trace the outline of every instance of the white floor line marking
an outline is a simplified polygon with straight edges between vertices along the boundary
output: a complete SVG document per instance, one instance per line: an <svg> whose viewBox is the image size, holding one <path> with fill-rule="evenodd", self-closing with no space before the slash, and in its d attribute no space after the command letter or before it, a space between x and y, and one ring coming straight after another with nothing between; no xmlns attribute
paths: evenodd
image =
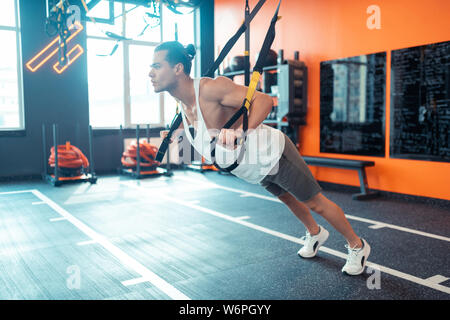
<svg viewBox="0 0 450 320"><path fill-rule="evenodd" d="M242 220L246 220L252 218L249 216L240 216L242 217L238 217L235 219Z"/></svg>
<svg viewBox="0 0 450 320"><path fill-rule="evenodd" d="M240 197L250 197L253 195L249 194L245 193L247 194L241 194Z"/></svg>
<svg viewBox="0 0 450 320"><path fill-rule="evenodd" d="M398 230L436 239L445 241L450 242L450 238L448 237L433 234L412 229L391 224L386 223L379 221L359 217L346 214L345 216L349 219L367 223L374 225L381 225L384 227ZM202 181L198 179L183 177L172 177L177 180L182 180L197 183L198 185L199 181L204 184L208 184L212 188L216 188L225 190L237 193L244 194L258 198L281 203L280 199L273 197L265 196L255 193L251 193L247 191L226 187L207 181Z"/></svg>
<svg viewBox="0 0 450 320"><path fill-rule="evenodd" d="M299 238L284 234L280 232L251 223L246 221L240 220L234 217L221 213L217 211L191 204L188 202L154 191L151 195L155 195L160 198L164 198L168 201L192 208L193 209L242 225L280 238L303 245L304 241ZM367 261L366 266L376 269L386 273L418 284L424 286L446 293L450 294L450 288L445 286L440 285L415 276ZM347 254L322 246L318 250L345 259L347 258ZM122 184L144 192L150 196L145 187L135 185L131 182L119 182Z"/></svg>
<svg viewBox="0 0 450 320"><path fill-rule="evenodd" d="M122 281L122 283L124 286L128 286L142 283L146 282L150 282L148 281L150 280L144 277L140 277L140 278L131 279L131 280Z"/></svg>
<svg viewBox="0 0 450 320"><path fill-rule="evenodd" d="M45 204L45 202L39 201L37 202L32 202L32 205L38 205Z"/></svg>
<svg viewBox="0 0 450 320"><path fill-rule="evenodd" d="M56 218L52 218L48 220L51 222L54 222L59 221L68 220L64 217L60 217Z"/></svg>
<svg viewBox="0 0 450 320"><path fill-rule="evenodd" d="M380 229L386 227L386 225L379 224L375 224L375 225L368 226L368 228L375 229Z"/></svg>
<svg viewBox="0 0 450 320"><path fill-rule="evenodd" d="M93 240L88 240L86 241L78 242L77 244L78 246L82 246L87 245L94 244L97 242Z"/></svg>
<svg viewBox="0 0 450 320"><path fill-rule="evenodd" d="M29 193L33 191L31 190L22 190L20 191L12 191L4 192L0 192L0 195L7 195L14 194L25 193Z"/></svg>
<svg viewBox="0 0 450 320"><path fill-rule="evenodd" d="M198 200L191 200L193 201L188 201L193 204L197 204L201 202Z"/></svg>
<svg viewBox="0 0 450 320"><path fill-rule="evenodd" d="M170 284L158 276L136 260L131 257L119 248L114 245L106 238L96 232L88 226L73 216L67 211L39 191L37 190L32 190L31 192L40 199L48 204L53 209L70 222L87 236L101 245L108 251L125 265L132 269L143 277L145 277L151 283L170 297L175 300L189 300L191 299Z"/></svg>
<svg viewBox="0 0 450 320"><path fill-rule="evenodd" d="M395 225L364 218L348 215L346 213L346 217L350 219L371 224L377 225L381 225L384 227L393 229L410 233L415 234L426 237L445 241L450 242L450 238L448 237L438 235L420 231L408 228Z"/></svg>
<svg viewBox="0 0 450 320"><path fill-rule="evenodd" d="M279 199L272 196L266 196L255 193L250 192L232 188L220 185L207 181L205 181L197 179L190 178L177 176L172 177L176 180L182 180L193 183L200 184L205 185L203 186L208 186L208 188L214 188L221 189L241 194L245 194L246 197L250 197L250 196L275 202L277 202L282 203Z"/></svg>
<svg viewBox="0 0 450 320"><path fill-rule="evenodd" d="M426 279L427 281L438 284L443 282L449 280L450 278L440 275L436 275L431 277L430 277Z"/></svg>

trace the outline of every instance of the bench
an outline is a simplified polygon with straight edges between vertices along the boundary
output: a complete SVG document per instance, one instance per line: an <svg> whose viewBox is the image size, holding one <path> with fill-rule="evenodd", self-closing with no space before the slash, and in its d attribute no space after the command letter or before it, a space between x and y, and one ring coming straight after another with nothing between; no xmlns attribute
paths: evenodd
<svg viewBox="0 0 450 320"><path fill-rule="evenodd" d="M376 197L380 194L376 191L370 191L368 187L368 183L365 168L370 167L376 164L372 161L364 161L358 160L338 159L332 158L314 157L304 156L303 158L305 162L309 165L314 166L318 166L338 168L356 170L358 171L361 191L361 193L353 194L352 197L355 200L362 200L371 199Z"/></svg>

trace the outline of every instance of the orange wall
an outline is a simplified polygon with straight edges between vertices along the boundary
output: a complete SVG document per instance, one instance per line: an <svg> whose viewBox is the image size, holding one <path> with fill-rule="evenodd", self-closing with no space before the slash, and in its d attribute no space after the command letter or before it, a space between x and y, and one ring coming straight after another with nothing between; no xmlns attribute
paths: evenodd
<svg viewBox="0 0 450 320"><path fill-rule="evenodd" d="M280 11L282 18L277 25L277 34L272 48L276 51L283 48L286 58L292 59L294 50L300 51L300 57L308 67L309 78L308 89L308 107L307 126L303 127L300 132L301 154L312 156L326 156L338 158L370 160L375 161L376 166L367 169L369 187L380 190L445 199L450 200L450 163L397 159L389 158L388 151L384 158L376 157L343 155L320 153L319 149L320 65L321 61L372 53L383 51L387 51L386 116L386 150L389 150L390 102L390 50L450 40L450 0L283 0ZM244 0L215 0L215 44L222 47L242 22L244 17ZM251 64L255 63L255 55L260 48L270 19L276 7L278 0L268 0L251 24ZM317 167L310 167L317 180L360 186L356 171ZM381 29L369 30L366 25L366 21L369 16L366 12L369 5L379 5L381 12ZM242 55L244 48L243 35L229 56ZM257 0L249 0L251 10L256 4Z"/></svg>

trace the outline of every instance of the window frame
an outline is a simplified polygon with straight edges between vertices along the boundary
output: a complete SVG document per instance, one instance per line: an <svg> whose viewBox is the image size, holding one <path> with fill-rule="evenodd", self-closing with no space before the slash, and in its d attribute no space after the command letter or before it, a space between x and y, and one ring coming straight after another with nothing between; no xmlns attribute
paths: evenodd
<svg viewBox="0 0 450 320"><path fill-rule="evenodd" d="M154 48L162 42L156 42L140 40L122 40L123 48L123 77L122 81L124 90L123 105L123 120L122 127L125 129L136 129L137 125L141 125L144 123L133 123L131 120L130 72L130 46L141 46L152 47ZM162 92L158 94L159 96L159 122L155 123L150 123L150 126L155 127L165 127L166 122L170 124L172 119L166 119L165 114L165 95L166 93ZM161 41L165 41L164 36L164 23L162 22L164 18L164 11L162 6L160 6L160 15L161 19L160 28L160 37ZM197 44L198 36L195 31L198 17L194 11L193 19L194 44ZM87 39L102 40L107 40L113 43L116 41L105 36L92 36L87 33ZM127 15L124 13L122 20L122 30L120 35L125 36L126 34L126 27ZM93 129L98 130L103 130L118 129L119 127L115 126L111 127L97 126L93 126ZM193 69L195 76L198 72L198 57L197 54L192 64L195 66ZM122 2L122 13L126 11L126 4ZM149 63L149 69L150 67L150 61Z"/></svg>
<svg viewBox="0 0 450 320"><path fill-rule="evenodd" d="M0 31L10 31L15 32L16 37L16 48L17 70L18 101L19 123L19 127L0 127L0 136L22 136L21 132L25 132L26 127L25 122L24 100L23 89L23 78L22 57L21 34L21 30L19 10L19 0L13 0L14 2L15 26L8 26L0 25Z"/></svg>

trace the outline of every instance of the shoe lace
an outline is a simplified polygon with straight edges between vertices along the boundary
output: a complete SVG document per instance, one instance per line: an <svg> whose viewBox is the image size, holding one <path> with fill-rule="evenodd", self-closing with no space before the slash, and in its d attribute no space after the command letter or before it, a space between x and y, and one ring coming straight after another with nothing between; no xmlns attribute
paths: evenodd
<svg viewBox="0 0 450 320"><path fill-rule="evenodd" d="M300 239L304 241L305 241L305 245L309 244L312 238L312 237L309 232L306 232L306 235L301 237Z"/></svg>
<svg viewBox="0 0 450 320"><path fill-rule="evenodd" d="M357 256L357 255L361 248L351 247L349 245L345 245L345 246L348 250L348 254L347 258L346 263L351 263Z"/></svg>

